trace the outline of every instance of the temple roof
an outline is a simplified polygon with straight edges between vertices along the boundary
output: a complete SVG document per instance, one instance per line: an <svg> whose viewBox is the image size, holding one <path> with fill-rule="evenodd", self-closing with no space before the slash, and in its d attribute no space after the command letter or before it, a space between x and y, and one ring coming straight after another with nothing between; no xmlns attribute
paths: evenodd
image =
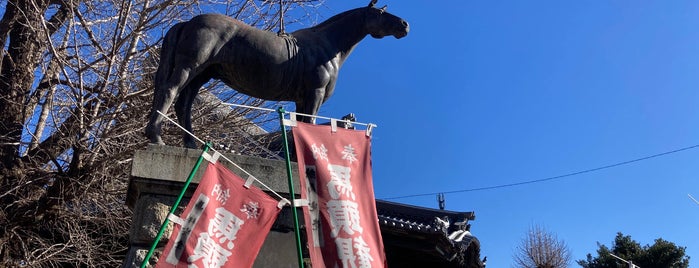
<svg viewBox="0 0 699 268"><path fill-rule="evenodd" d="M485 267L480 258L480 241L471 234L469 220L475 220L475 212L461 212L433 209L386 201L376 200L379 223L389 266L400 267L459 267L478 268Z"/></svg>

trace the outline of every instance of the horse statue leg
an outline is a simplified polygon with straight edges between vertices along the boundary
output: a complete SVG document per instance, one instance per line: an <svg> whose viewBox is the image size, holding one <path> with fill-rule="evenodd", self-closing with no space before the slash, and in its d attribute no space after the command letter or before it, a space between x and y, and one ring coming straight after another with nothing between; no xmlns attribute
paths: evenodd
<svg viewBox="0 0 699 268"><path fill-rule="evenodd" d="M171 28L167 33L164 39L160 54L160 63L156 72L154 83L154 95L148 123L145 130L145 136L149 139L151 143L164 145L161 136L161 130L163 118L158 112L165 114L176 97L179 89L184 85L187 79L188 70L175 68L175 49L180 30L184 27L184 23L178 23ZM173 77L179 81L170 81Z"/></svg>
<svg viewBox="0 0 699 268"><path fill-rule="evenodd" d="M296 112L311 115L317 115L320 107L324 100L325 94L325 87L315 89L311 90L305 94L304 99L296 102ZM303 116L299 115L299 121L307 123L315 124L316 119L315 117Z"/></svg>
<svg viewBox="0 0 699 268"><path fill-rule="evenodd" d="M169 107L172 103L177 93L177 88L171 88L165 89L160 87L156 85L155 88L154 97L151 112L150 110L149 121L145 130L145 134L151 143L162 145L166 144L162 141L161 134L161 129L164 118L156 111L159 111L164 114L166 114Z"/></svg>
<svg viewBox="0 0 699 268"><path fill-rule="evenodd" d="M176 97L180 88L188 82L189 73L189 69L179 68L174 71L172 75L167 78L163 78L161 74L161 68L168 68L161 65L158 69L155 80L156 82L153 103L148 124L146 125L145 134L151 143L164 145L161 136L161 129L164 118L156 112L159 111L166 115L169 108ZM174 81L169 81L172 79L177 79Z"/></svg>
<svg viewBox="0 0 699 268"><path fill-rule="evenodd" d="M203 74L200 74L189 82L181 91L175 106L176 115L179 123L190 133L193 133L191 118L191 111L193 103L201 87L211 79ZM194 149L198 148L194 137L186 133L183 133L183 143L185 147Z"/></svg>

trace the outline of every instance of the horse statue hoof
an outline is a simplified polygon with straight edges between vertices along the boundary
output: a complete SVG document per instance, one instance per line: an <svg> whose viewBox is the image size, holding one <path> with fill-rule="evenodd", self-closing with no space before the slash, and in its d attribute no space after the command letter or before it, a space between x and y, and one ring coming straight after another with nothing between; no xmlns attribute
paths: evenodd
<svg viewBox="0 0 699 268"><path fill-rule="evenodd" d="M185 147L191 149L200 149L200 147L194 142L189 142L185 144Z"/></svg>

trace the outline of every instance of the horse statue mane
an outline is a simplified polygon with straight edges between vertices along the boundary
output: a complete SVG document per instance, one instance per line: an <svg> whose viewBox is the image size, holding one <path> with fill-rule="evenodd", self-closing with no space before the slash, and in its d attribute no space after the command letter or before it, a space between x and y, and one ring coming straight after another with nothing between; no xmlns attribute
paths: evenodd
<svg viewBox="0 0 699 268"><path fill-rule="evenodd" d="M177 121L192 134L191 117L191 108L200 88L211 79L217 79L239 92L254 97L266 100L295 102L297 113L316 115L320 107L333 93L340 68L357 44L368 35L378 39L387 36L402 38L408 34L409 26L405 20L386 12L386 7L375 8L376 0L372 0L368 6L342 12L313 27L301 29L284 36L252 27L242 22L220 14L204 14L174 25L165 35L160 56L160 62L155 77L155 89L153 103L145 133L151 143L164 144L160 135L163 119L158 112L165 114L174 101ZM197 148L193 136L184 133L183 140L185 147ZM312 117L302 117L300 121L315 122Z"/></svg>

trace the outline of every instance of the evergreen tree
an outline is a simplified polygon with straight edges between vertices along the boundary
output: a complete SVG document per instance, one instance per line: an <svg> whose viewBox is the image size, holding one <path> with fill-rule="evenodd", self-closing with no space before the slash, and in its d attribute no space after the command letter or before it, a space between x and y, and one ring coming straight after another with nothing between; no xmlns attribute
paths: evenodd
<svg viewBox="0 0 699 268"><path fill-rule="evenodd" d="M588 253L586 260L578 260L577 263L585 268L609 268L626 267L628 266L610 255L610 253L615 255L623 259L630 261L635 265L644 268L688 268L690 257L685 254L686 247L681 247L674 244L661 238L656 239L652 245L641 246L638 242L633 240L629 235L624 235L619 232L616 236L611 249L604 245L598 244L597 256L595 257Z"/></svg>

